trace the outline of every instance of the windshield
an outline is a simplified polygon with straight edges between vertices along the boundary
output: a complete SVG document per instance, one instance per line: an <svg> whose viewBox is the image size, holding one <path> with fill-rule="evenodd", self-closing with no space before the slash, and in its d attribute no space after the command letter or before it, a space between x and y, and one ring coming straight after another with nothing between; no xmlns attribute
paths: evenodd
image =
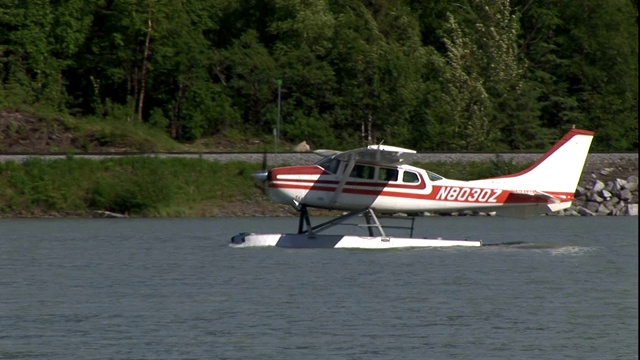
<svg viewBox="0 0 640 360"><path fill-rule="evenodd" d="M427 170L426 173L427 171L428 178L432 181L436 181L444 179L445 178L437 174Z"/></svg>
<svg viewBox="0 0 640 360"><path fill-rule="evenodd" d="M316 165L317 165L323 168L324 170L333 174L336 174L338 170L340 164L340 160L336 158L330 157L317 161Z"/></svg>

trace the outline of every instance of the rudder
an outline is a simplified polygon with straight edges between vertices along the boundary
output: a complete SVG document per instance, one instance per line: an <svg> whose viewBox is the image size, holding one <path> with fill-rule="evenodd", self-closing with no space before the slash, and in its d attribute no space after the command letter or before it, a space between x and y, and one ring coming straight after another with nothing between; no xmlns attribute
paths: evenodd
<svg viewBox="0 0 640 360"><path fill-rule="evenodd" d="M570 129L555 145L533 164L529 167L517 173L498 177L489 180L494 180L498 179L503 180L513 186L517 184L518 188L552 192L569 193L574 193L576 189L583 170L592 140L595 133L591 131L579 129Z"/></svg>

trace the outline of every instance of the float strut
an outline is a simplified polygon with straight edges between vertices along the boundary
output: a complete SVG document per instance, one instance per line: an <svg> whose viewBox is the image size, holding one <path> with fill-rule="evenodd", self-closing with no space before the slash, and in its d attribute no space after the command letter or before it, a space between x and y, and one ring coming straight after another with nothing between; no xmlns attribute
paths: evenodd
<svg viewBox="0 0 640 360"><path fill-rule="evenodd" d="M298 230L298 234L301 234L307 232L311 233L313 229L312 228L308 212L307 207L306 205L302 205L300 209L300 213ZM305 224L308 230L306 232L304 229Z"/></svg>

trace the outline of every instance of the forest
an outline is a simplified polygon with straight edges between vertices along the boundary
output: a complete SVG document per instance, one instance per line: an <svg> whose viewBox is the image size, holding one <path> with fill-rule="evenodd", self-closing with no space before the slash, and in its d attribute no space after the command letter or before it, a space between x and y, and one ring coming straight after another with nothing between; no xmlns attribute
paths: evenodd
<svg viewBox="0 0 640 360"><path fill-rule="evenodd" d="M382 142L423 151L483 151L544 150L573 126L596 131L593 151L638 151L638 21L637 0L340 0L0 0L0 109L33 108L83 119L119 121L161 130L176 141L186 143L220 134L232 137L273 136L293 144L305 140L314 147L343 149Z"/></svg>

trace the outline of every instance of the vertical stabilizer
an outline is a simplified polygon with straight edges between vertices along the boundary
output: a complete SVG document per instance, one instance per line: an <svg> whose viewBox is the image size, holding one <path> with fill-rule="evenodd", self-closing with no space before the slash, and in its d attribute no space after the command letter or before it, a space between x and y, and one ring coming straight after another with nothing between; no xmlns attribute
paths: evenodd
<svg viewBox="0 0 640 360"><path fill-rule="evenodd" d="M567 193L575 193L588 153L594 134L591 130L571 129L554 146L532 165L523 171L514 174L488 179L486 179L494 183L504 183L516 189L523 189Z"/></svg>

